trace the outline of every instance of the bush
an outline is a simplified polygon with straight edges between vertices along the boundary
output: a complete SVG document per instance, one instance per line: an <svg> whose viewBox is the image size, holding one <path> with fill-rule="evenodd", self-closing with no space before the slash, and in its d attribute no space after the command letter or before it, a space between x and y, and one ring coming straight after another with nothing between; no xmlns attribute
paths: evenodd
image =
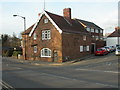
<svg viewBox="0 0 120 90"><path fill-rule="evenodd" d="M7 50L3 52L2 51L2 56L11 57L13 53L13 50Z"/></svg>
<svg viewBox="0 0 120 90"><path fill-rule="evenodd" d="M14 51L13 54L13 56L18 56L18 54L22 55L22 51Z"/></svg>

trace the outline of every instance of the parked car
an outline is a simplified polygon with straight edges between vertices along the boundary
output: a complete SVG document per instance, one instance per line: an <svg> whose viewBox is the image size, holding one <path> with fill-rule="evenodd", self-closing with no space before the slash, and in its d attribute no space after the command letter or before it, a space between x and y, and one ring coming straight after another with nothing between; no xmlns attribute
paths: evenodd
<svg viewBox="0 0 120 90"><path fill-rule="evenodd" d="M108 50L107 52L106 48L99 48L95 51L95 55L104 55L108 54Z"/></svg>
<svg viewBox="0 0 120 90"><path fill-rule="evenodd" d="M114 52L116 50L115 46L110 46L112 52Z"/></svg>
<svg viewBox="0 0 120 90"><path fill-rule="evenodd" d="M109 53L112 52L112 48L110 46L106 46L103 48L106 48Z"/></svg>
<svg viewBox="0 0 120 90"><path fill-rule="evenodd" d="M120 55L120 47L116 47L115 55L116 53L116 55Z"/></svg>

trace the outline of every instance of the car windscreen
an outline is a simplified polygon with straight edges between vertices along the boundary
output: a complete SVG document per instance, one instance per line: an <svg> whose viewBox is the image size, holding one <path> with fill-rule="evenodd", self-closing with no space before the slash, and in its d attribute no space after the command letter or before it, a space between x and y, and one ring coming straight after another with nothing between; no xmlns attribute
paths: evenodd
<svg viewBox="0 0 120 90"><path fill-rule="evenodd" d="M102 49L97 49L97 51L102 51Z"/></svg>

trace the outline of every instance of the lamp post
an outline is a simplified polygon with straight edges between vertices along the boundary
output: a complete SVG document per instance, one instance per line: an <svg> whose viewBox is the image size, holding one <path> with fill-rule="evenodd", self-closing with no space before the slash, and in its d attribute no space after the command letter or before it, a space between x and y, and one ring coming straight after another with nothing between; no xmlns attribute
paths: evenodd
<svg viewBox="0 0 120 90"><path fill-rule="evenodd" d="M15 17L20 17L24 19L24 31L26 31L26 18L22 16L18 15L12 15ZM26 34L25 37L25 50L24 48L25 56L25 61L26 59Z"/></svg>

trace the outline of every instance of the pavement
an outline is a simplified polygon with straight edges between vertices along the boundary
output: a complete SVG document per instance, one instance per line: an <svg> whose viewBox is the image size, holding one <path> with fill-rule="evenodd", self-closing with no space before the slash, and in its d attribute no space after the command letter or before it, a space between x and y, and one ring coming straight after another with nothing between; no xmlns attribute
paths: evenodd
<svg viewBox="0 0 120 90"><path fill-rule="evenodd" d="M54 62L50 62L37 60L29 60L17 59L10 57L9 59L14 62L15 60L15 62L19 62L25 64L38 65L42 66L46 65L53 66L58 66L71 64L79 62L83 60L85 60L94 56L94 54L90 54L90 55L85 56L77 59L68 61L66 62L60 63ZM5 58L4 56L3 58Z"/></svg>

